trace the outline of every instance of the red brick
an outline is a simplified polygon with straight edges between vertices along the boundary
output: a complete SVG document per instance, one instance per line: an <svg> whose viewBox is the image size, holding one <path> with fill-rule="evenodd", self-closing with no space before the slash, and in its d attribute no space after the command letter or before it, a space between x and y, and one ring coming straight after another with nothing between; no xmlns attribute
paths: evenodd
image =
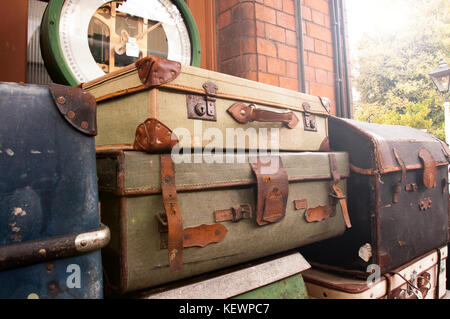
<svg viewBox="0 0 450 319"><path fill-rule="evenodd" d="M267 72L267 57L259 54L258 57L258 71L261 72Z"/></svg>
<svg viewBox="0 0 450 319"><path fill-rule="evenodd" d="M280 84L280 87L296 91L298 91L299 87L299 84L297 79L288 78L282 77L281 76L279 80Z"/></svg>
<svg viewBox="0 0 450 319"><path fill-rule="evenodd" d="M324 70L319 69L315 69L316 78L316 82L321 84L325 84L328 85L328 72Z"/></svg>
<svg viewBox="0 0 450 319"><path fill-rule="evenodd" d="M278 25L291 30L296 31L296 21L294 16L292 15L281 12L277 12L277 23Z"/></svg>
<svg viewBox="0 0 450 319"><path fill-rule="evenodd" d="M321 55L316 54L311 52L308 52L308 64L309 66L329 71L333 71L333 59L329 57Z"/></svg>
<svg viewBox="0 0 450 319"><path fill-rule="evenodd" d="M306 22L306 34L311 37L325 41L329 43L333 42L332 41L331 36L331 31L328 29L324 27L308 22Z"/></svg>
<svg viewBox="0 0 450 319"><path fill-rule="evenodd" d="M312 10L312 21L317 24L324 26L325 24L325 15L322 13L318 11L314 10Z"/></svg>
<svg viewBox="0 0 450 319"><path fill-rule="evenodd" d="M327 43L323 41L315 39L314 42L314 50L315 52L323 55L327 55L328 51L327 50Z"/></svg>
<svg viewBox="0 0 450 319"><path fill-rule="evenodd" d="M244 2L232 8L232 20L237 22L244 19L254 19L255 15L254 4L250 2Z"/></svg>
<svg viewBox="0 0 450 319"><path fill-rule="evenodd" d="M260 21L256 21L256 33L257 37L265 38L264 37L266 36L265 31L265 23Z"/></svg>
<svg viewBox="0 0 450 319"><path fill-rule="evenodd" d="M302 16L304 20L312 21L312 16L311 9L307 7L303 6L302 9Z"/></svg>
<svg viewBox="0 0 450 319"><path fill-rule="evenodd" d="M278 10L282 10L283 6L283 1L281 0L264 0L264 4L267 6L274 8Z"/></svg>
<svg viewBox="0 0 450 319"><path fill-rule="evenodd" d="M241 37L240 40L240 51L242 54L247 53L257 53L257 46L255 37Z"/></svg>
<svg viewBox="0 0 450 319"><path fill-rule="evenodd" d="M313 9L314 9L326 14L329 14L329 5L328 1L324 0L305 0L305 5L310 8Z"/></svg>
<svg viewBox="0 0 450 319"><path fill-rule="evenodd" d="M278 58L289 61L293 62L297 62L297 54L298 56L297 48L288 46L280 43L279 45L278 43Z"/></svg>
<svg viewBox="0 0 450 319"><path fill-rule="evenodd" d="M331 27L331 21L330 21L331 19L329 15L325 15L324 18L324 26L330 29Z"/></svg>
<svg viewBox="0 0 450 319"><path fill-rule="evenodd" d="M229 25L231 22L231 10L227 10L219 15L218 19L218 23L219 29L222 29Z"/></svg>
<svg viewBox="0 0 450 319"><path fill-rule="evenodd" d="M287 13L294 14L295 14L295 8L294 1L292 0L283 0L283 11Z"/></svg>
<svg viewBox="0 0 450 319"><path fill-rule="evenodd" d="M223 1L217 1L218 3L219 8L219 12L222 12L227 10L231 8L236 5L239 1L240 0L225 0L227 1L221 0Z"/></svg>
<svg viewBox="0 0 450 319"><path fill-rule="evenodd" d="M313 95L317 96L326 97L330 99L330 100L334 100L334 87L320 84L315 83L311 83L310 86L310 94Z"/></svg>
<svg viewBox="0 0 450 319"><path fill-rule="evenodd" d="M286 75L286 63L285 61L269 57L267 60L268 72L269 73L280 75Z"/></svg>
<svg viewBox="0 0 450 319"><path fill-rule="evenodd" d="M238 57L232 58L228 60L222 62L221 65L220 71L223 73L237 76L238 74L242 72L241 63L241 58L239 55Z"/></svg>
<svg viewBox="0 0 450 319"><path fill-rule="evenodd" d="M315 82L315 69L311 67L307 66L305 66L305 79L306 81Z"/></svg>
<svg viewBox="0 0 450 319"><path fill-rule="evenodd" d="M235 37L237 33L240 36L250 36L254 37L256 32L255 27L256 29L256 26L254 20L245 19L241 20L239 21L241 22L235 23L237 32L232 36Z"/></svg>
<svg viewBox="0 0 450 319"><path fill-rule="evenodd" d="M255 4L255 7L256 19L259 20L271 23L272 24L276 24L276 11L273 9L259 4Z"/></svg>
<svg viewBox="0 0 450 319"><path fill-rule="evenodd" d="M264 83L276 86L278 86L279 80L278 82L279 77L276 75L269 74L260 72L258 75L258 81Z"/></svg>
<svg viewBox="0 0 450 319"><path fill-rule="evenodd" d="M282 28L275 25L270 24L266 24L265 28L266 34L266 38L277 41L282 42L286 42L286 36L285 29Z"/></svg>
<svg viewBox="0 0 450 319"><path fill-rule="evenodd" d="M259 38L257 40L257 48L258 54L261 54L273 57L277 57L277 48L275 44L271 41L265 39Z"/></svg>
<svg viewBox="0 0 450 319"><path fill-rule="evenodd" d="M246 72L239 74L239 77L241 77L249 80L258 81L258 73L256 72Z"/></svg>
<svg viewBox="0 0 450 319"><path fill-rule="evenodd" d="M296 63L291 62L287 62L286 67L286 76L292 78L298 79L298 64Z"/></svg>
<svg viewBox="0 0 450 319"><path fill-rule="evenodd" d="M286 30L286 44L289 45L293 46L297 46L297 36L296 32L288 30Z"/></svg>
<svg viewBox="0 0 450 319"><path fill-rule="evenodd" d="M330 86L333 86L335 83L335 76L334 72L329 72L328 70L327 74L328 82L327 84Z"/></svg>
<svg viewBox="0 0 450 319"><path fill-rule="evenodd" d="M334 55L334 48L332 43L327 43L327 54L329 57L333 57Z"/></svg>
<svg viewBox="0 0 450 319"><path fill-rule="evenodd" d="M244 71L257 71L257 55L255 54L247 54L242 56L242 65L241 70Z"/></svg>
<svg viewBox="0 0 450 319"><path fill-rule="evenodd" d="M225 46L222 46L220 51L219 52L219 60L221 61L226 60L233 57L238 56L240 53L239 47L239 43L238 41L234 41Z"/></svg>
<svg viewBox="0 0 450 319"><path fill-rule="evenodd" d="M313 51L315 50L314 43L314 39L310 37L306 36L304 36L303 39L304 50Z"/></svg>

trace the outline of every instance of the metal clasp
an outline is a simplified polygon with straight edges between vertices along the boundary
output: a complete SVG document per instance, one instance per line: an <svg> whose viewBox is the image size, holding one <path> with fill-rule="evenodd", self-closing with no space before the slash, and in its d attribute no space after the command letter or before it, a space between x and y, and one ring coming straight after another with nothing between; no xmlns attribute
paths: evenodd
<svg viewBox="0 0 450 319"><path fill-rule="evenodd" d="M205 91L205 96L199 95L187 95L187 110L189 119L195 119L213 121L217 121L216 106L216 95L218 90L218 86L214 83L209 81L205 83L204 82L203 87Z"/></svg>
<svg viewBox="0 0 450 319"><path fill-rule="evenodd" d="M302 104L304 110L304 114L303 119L304 117L304 130L306 131L310 131L317 132L317 128L315 115L311 114L310 109L311 109L310 105L306 102Z"/></svg>

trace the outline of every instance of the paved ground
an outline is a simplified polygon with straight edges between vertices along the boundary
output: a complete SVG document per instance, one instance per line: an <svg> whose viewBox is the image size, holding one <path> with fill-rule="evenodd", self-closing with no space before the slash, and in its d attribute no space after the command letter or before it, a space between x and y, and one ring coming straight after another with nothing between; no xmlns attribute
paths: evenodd
<svg viewBox="0 0 450 319"><path fill-rule="evenodd" d="M446 295L443 299L450 299L450 290L447 290L447 294Z"/></svg>

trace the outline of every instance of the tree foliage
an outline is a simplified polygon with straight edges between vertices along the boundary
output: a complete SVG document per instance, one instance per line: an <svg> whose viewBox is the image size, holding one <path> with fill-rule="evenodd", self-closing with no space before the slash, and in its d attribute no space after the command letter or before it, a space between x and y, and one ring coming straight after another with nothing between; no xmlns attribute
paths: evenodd
<svg viewBox="0 0 450 319"><path fill-rule="evenodd" d="M377 0L387 5L401 2L405 9L410 11L410 27L395 33L379 33L375 35L366 35L358 44L358 56L353 62L356 88L360 95L360 100L355 102L355 119L376 123L403 125L424 129L440 138L445 140L444 123L443 98L439 95L428 75L432 71L436 68L441 57L447 60L450 55L450 1L446 0Z"/></svg>

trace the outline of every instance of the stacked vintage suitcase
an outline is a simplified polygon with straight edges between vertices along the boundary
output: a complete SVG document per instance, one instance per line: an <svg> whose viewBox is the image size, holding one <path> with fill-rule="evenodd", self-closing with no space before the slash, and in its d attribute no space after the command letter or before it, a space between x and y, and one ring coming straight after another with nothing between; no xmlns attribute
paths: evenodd
<svg viewBox="0 0 450 319"><path fill-rule="evenodd" d="M56 85L42 86L13 83L0 83L0 289L0 299L7 298L21 299L26 298L103 298L102 263L100 249L109 242L109 229L101 224L99 219L94 138L96 131L95 97L80 89Z"/></svg>
<svg viewBox="0 0 450 319"><path fill-rule="evenodd" d="M307 271L304 276L311 295L318 298L440 298L446 295L446 266L448 234L448 164L450 151L447 145L433 136L413 128L366 123L350 120L330 118L329 125L330 143L331 149L349 152L351 173L348 182L348 209L354 227L341 237L312 244L300 250L315 269Z"/></svg>
<svg viewBox="0 0 450 319"><path fill-rule="evenodd" d="M346 182L349 172L347 152L328 152L328 120L330 109L329 100L235 77L187 66L150 55L132 65L81 86L96 97L98 107L97 164L102 220L111 230L111 242L103 251L105 274L108 293L120 295L152 288L293 250L304 245L341 235L351 226L346 205ZM278 264L291 264L290 269L300 272L307 264L298 253L282 257ZM214 280L223 282L226 277L216 276ZM245 289L234 292L243 295Z"/></svg>

